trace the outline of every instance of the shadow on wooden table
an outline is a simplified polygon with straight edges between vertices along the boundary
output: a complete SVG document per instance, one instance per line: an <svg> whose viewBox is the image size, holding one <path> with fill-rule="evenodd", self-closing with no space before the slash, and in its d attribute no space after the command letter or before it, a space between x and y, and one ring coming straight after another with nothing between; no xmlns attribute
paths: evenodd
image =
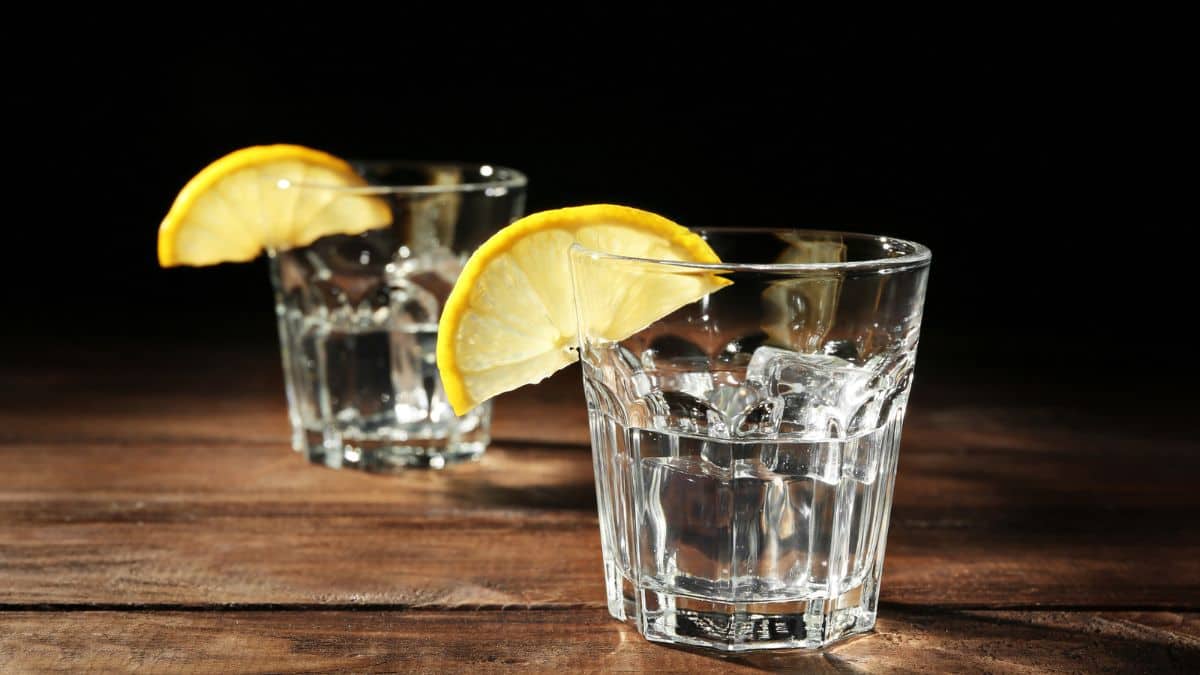
<svg viewBox="0 0 1200 675"><path fill-rule="evenodd" d="M575 511L595 513L596 507L594 485L590 479L586 482L555 484L506 485L490 481L486 476L468 478L453 478L450 482L452 493L460 501L480 506Z"/></svg>
<svg viewBox="0 0 1200 675"><path fill-rule="evenodd" d="M461 466L433 475L425 474L422 479L440 484L452 502L472 507L596 513L594 486L589 450L585 447L558 447L534 443L498 443L488 449L478 462Z"/></svg>

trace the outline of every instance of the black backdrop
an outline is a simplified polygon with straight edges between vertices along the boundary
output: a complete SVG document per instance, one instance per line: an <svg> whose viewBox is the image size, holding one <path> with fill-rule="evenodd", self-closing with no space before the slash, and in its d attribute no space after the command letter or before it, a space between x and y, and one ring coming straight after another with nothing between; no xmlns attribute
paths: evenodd
<svg viewBox="0 0 1200 675"><path fill-rule="evenodd" d="M521 168L530 176L529 210L605 200L656 210L686 225L815 225L889 234L922 241L934 251L921 353L922 367L967 377L1065 381L1120 390L1175 376L1122 350L1160 355L1185 333L1164 297L1188 292L1147 267L1147 260L1182 224L1151 218L1131 187L1148 168L1137 152L1158 133L1144 64L1135 60L1121 17L1047 27L1033 20L907 26L781 25L711 16L700 32L670 26L666 12L652 30L624 20L571 21L551 31L516 33L493 16L464 27L460 16L429 25L371 16L327 23L320 16L235 28L232 21L180 31L87 30L54 35L8 67L9 146L21 161L21 178L10 184L9 263L7 340L56 344L152 339L156 345L198 341L269 346L275 337L264 263L160 271L154 258L156 228L178 189L203 165L238 146L272 142L304 143L345 157L479 160Z"/></svg>

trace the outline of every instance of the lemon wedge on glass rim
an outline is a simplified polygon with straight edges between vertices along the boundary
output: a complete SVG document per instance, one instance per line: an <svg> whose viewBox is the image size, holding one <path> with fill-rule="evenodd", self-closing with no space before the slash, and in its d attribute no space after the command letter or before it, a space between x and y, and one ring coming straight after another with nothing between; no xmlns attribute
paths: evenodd
<svg viewBox="0 0 1200 675"><path fill-rule="evenodd" d="M369 193L331 189L283 189L297 184L335 188L363 187L367 184L346 161L327 153L298 145L280 144L243 148L216 160L191 179L180 192L158 230L158 256L161 267L184 265L203 266L226 262L242 262L257 258L266 248L285 249L306 245L321 237L333 234L357 234L390 224L392 215L386 201Z"/></svg>
<svg viewBox="0 0 1200 675"><path fill-rule="evenodd" d="M578 359L575 303L568 254L573 243L601 253L649 259L709 263L721 262L702 237L659 215L630 207L599 204L544 211L526 216L496 233L471 256L448 297L439 323L436 358L447 398L458 415L496 395L543 379ZM612 309L610 321L594 329L603 340L622 340L675 310L732 282L709 273L671 279L669 275L638 275L636 265L614 272L613 285L596 288L589 283L589 292L607 295L586 300Z"/></svg>

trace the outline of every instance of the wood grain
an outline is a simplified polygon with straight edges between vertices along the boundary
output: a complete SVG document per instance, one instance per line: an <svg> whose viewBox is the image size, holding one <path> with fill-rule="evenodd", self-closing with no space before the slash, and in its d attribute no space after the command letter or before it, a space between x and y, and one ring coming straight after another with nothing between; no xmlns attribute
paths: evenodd
<svg viewBox="0 0 1200 675"><path fill-rule="evenodd" d="M446 471L377 476L311 466L282 445L112 443L0 443L0 462L21 469L0 475L0 603L348 603L364 601L420 606L516 604L522 606L600 605L599 548L589 452L575 447L497 445L480 462ZM883 596L886 601L968 607L1084 606L1129 607L1200 607L1200 513L1192 484L1200 458L1179 443L1038 430L997 413L960 409L915 417L906 433L889 540Z"/></svg>
<svg viewBox="0 0 1200 675"><path fill-rule="evenodd" d="M200 446L219 444L272 445L286 444L290 438L281 372L276 352L206 351L150 351L143 354L95 354L93 359L69 352L53 369L23 362L0 367L0 443L143 443L153 445L183 443ZM496 399L492 436L500 441L586 445L588 441L586 411L578 366L571 366L537 387L525 387ZM70 401L70 414L63 414L65 401Z"/></svg>
<svg viewBox="0 0 1200 675"><path fill-rule="evenodd" d="M126 603L389 602L401 605L484 604L554 605L588 603L600 606L599 545L588 455L579 451L496 449L480 464L455 472L389 477L316 469L291 456L257 451L198 456L243 468L229 481L174 465L170 459L186 454L181 448L142 462L142 469L117 447L105 452L121 460L112 468L86 454L45 453L25 475L25 486L0 492L0 603ZM975 606L1079 605L1200 607L1200 549L1193 526L1200 514L1194 509L1142 507L1135 511L1098 511L1088 505L958 506L952 510L923 505L904 487L893 514L883 598L899 602ZM71 472L71 458L94 468L80 484L55 490L38 480L54 481Z"/></svg>
<svg viewBox="0 0 1200 675"><path fill-rule="evenodd" d="M188 354L142 345L111 352L72 350L53 362L7 362L0 369L0 542L0 670L300 671L325 670L730 670L1066 672L1196 672L1200 627L1200 503L1200 451L1177 419L1146 411L1114 418L1112 405L1080 392L1039 393L1040 383L998 391L937 379L919 382L905 428L883 587L880 633L816 656L778 655L727 658L649 644L605 614L587 427L577 370L564 371L545 384L511 393L497 403L495 442L481 462L441 471L379 476L312 466L290 450L276 354L198 347Z"/></svg>
<svg viewBox="0 0 1200 675"><path fill-rule="evenodd" d="M876 633L819 653L775 653L729 656L648 643L632 628L611 619L600 609L555 611L502 611L420 612L372 611L236 612L17 612L0 614L0 668L14 672L51 671L249 672L380 671L431 672L499 671L566 672L754 672L762 670L844 673L981 672L1196 672L1200 667L1200 618L1194 613L931 612L896 610L884 613Z"/></svg>

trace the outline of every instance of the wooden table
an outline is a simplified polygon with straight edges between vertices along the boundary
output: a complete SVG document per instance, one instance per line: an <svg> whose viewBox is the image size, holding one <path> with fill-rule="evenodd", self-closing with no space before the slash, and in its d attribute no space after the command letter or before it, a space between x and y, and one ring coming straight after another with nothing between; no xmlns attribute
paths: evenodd
<svg viewBox="0 0 1200 675"><path fill-rule="evenodd" d="M903 442L877 632L819 654L769 654L732 657L653 645L606 614L585 416L576 369L502 399L496 408L495 443L479 464L388 477L312 466L290 450L276 354L205 347L168 349L145 345L89 351L75 347L0 368L0 665L5 670L295 671L362 670L730 670L1068 672L1200 670L1200 455L1190 437L1164 428L1163 419L1116 417L1111 409L1079 406L1083 392L1047 396L1041 383L1005 387L919 371Z"/></svg>

